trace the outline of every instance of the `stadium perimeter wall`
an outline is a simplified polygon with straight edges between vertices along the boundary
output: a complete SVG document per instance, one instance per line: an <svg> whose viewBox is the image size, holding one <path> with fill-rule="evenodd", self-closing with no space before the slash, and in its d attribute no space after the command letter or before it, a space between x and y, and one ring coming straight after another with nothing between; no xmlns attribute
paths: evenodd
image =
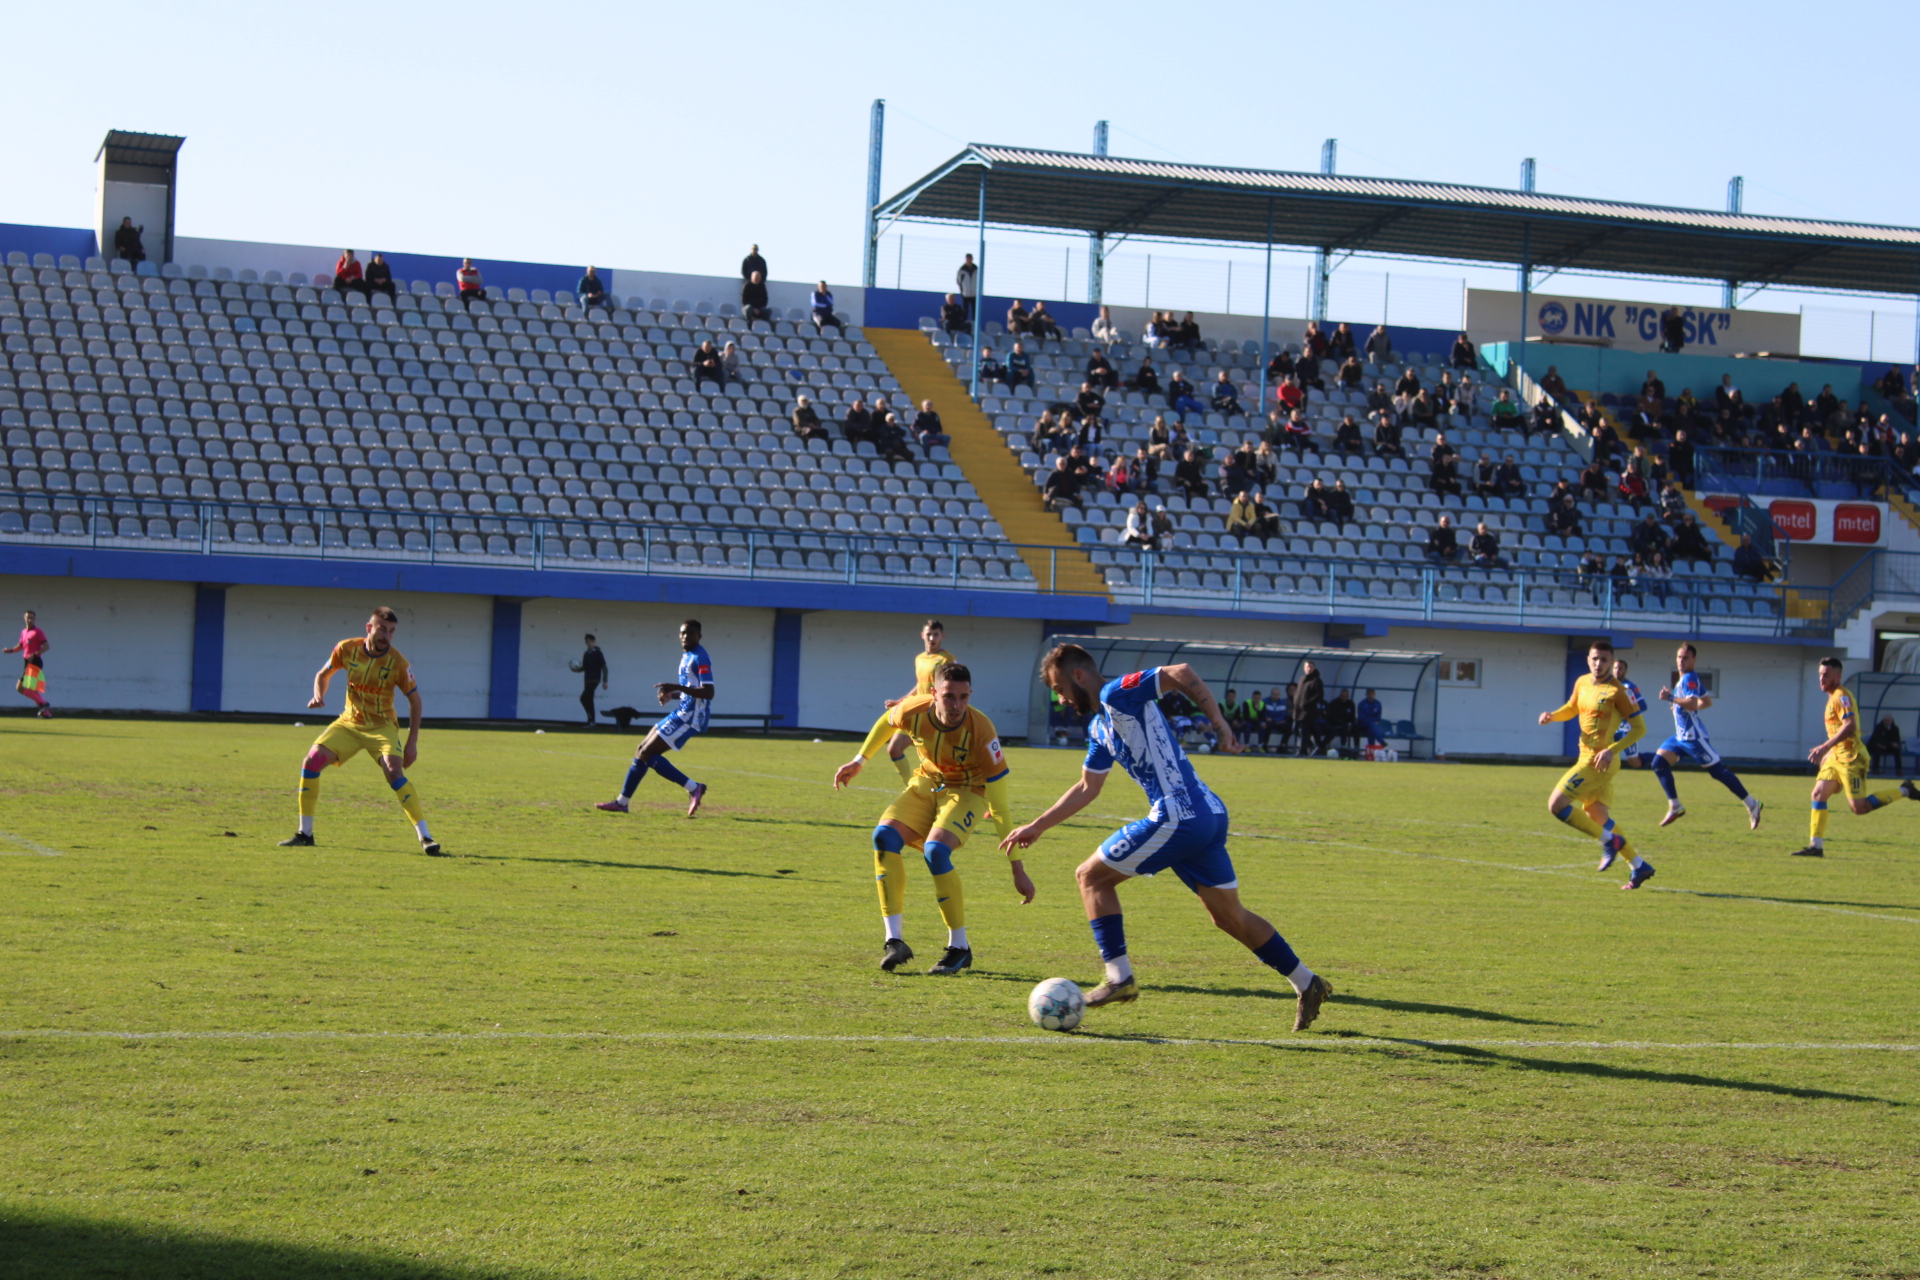
<svg viewBox="0 0 1920 1280"><path fill-rule="evenodd" d="M923 612L494 596L464 592L262 584L200 584L144 580L0 574L0 612L36 609L53 642L46 669L55 706L176 713L199 710L319 717L305 708L312 677L336 641L359 633L372 604L388 603L402 614L398 645L418 671L429 717L579 720L580 677L567 670L591 630L608 656L612 679L598 706L653 709L652 685L674 676L677 623L691 615L702 620L717 676L716 714L783 714L802 729L862 732L887 698L906 692ZM1427 651L1478 663L1478 685L1440 684L1437 752L1447 755L1554 756L1567 749L1564 726L1537 726L1537 713L1562 703L1586 637L1396 625L1344 640L1352 648ZM1089 632L1307 646L1335 643L1324 624L1133 611L1128 621L1108 625L942 611L950 648L975 669L975 702L1001 727L1020 732L1040 644L1050 634ZM1733 758L1793 761L1822 736L1814 667L1825 650L1795 644L1703 644L1701 667L1714 673L1722 700L1709 715L1716 745ZM1642 636L1623 654L1649 698L1667 678L1676 641ZM1671 721L1658 706L1650 710L1649 735L1663 738Z"/></svg>

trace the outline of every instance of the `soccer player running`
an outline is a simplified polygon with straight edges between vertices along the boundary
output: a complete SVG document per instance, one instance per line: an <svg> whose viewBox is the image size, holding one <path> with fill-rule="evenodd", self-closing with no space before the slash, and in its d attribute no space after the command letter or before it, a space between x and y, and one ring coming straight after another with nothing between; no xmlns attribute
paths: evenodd
<svg viewBox="0 0 1920 1280"><path fill-rule="evenodd" d="M346 671L347 687L342 714L316 739L302 765L298 795L299 827L294 836L279 843L283 847L311 847L322 772L330 765L340 765L364 749L374 757L407 817L413 822L424 854L444 857L441 845L431 838L416 792L404 771L415 763L424 707L410 665L391 642L399 620L392 608L376 607L366 625L365 636L343 639L334 647L326 665L315 674L309 708L323 708L334 671ZM407 697L411 721L402 747L392 699L396 690Z"/></svg>
<svg viewBox="0 0 1920 1280"><path fill-rule="evenodd" d="M1853 695L1843 686L1843 663L1837 656L1822 658L1818 670L1819 689L1828 695L1824 721L1829 737L1809 751L1808 760L1819 767L1811 798L1810 840L1807 846L1791 854L1797 857L1823 857L1829 797L1844 789L1853 813L1863 816L1887 805L1899 797L1920 799L1913 780L1903 781L1897 789L1864 795L1870 762L1862 746Z"/></svg>
<svg viewBox="0 0 1920 1280"><path fill-rule="evenodd" d="M660 682L655 685L658 702L664 707L678 694L679 706L657 722L639 747L617 798L595 804L598 810L617 813L629 813L630 800L649 769L686 790L690 797L687 816L693 818L701 807L708 787L687 777L667 760L666 751L681 749L691 737L708 729L714 690L711 661L702 644L702 626L697 620L687 619L678 630L683 653L677 670L678 682Z"/></svg>
<svg viewBox="0 0 1920 1280"><path fill-rule="evenodd" d="M1625 690L1633 702L1636 715L1643 715L1647 709L1647 701L1638 688L1628 677L1629 662L1616 658L1612 666L1613 679ZM1643 759L1642 753L1634 753L1621 750L1621 767L1639 767ZM1628 734L1631 720L1621 723L1615 734L1616 750L1619 740Z"/></svg>
<svg viewBox="0 0 1920 1280"><path fill-rule="evenodd" d="M37 614L33 611L26 611L23 616L24 625L17 644L0 651L8 654L23 653L23 673L16 683L16 690L37 705L37 718L52 719L52 710L44 695L45 685L43 655L51 647L46 634L37 624Z"/></svg>
<svg viewBox="0 0 1920 1280"><path fill-rule="evenodd" d="M1705 683L1695 670L1697 651L1692 643L1683 643L1676 652L1676 678L1673 686L1660 689L1658 699L1671 705L1676 731L1662 743L1654 755L1651 766L1669 800L1669 808L1659 825L1665 827L1687 814L1678 796L1672 765L1683 757L1702 768L1743 803L1749 813L1750 831L1760 826L1762 802L1750 794L1713 748L1700 714L1713 705L1714 699L1705 692Z"/></svg>
<svg viewBox="0 0 1920 1280"><path fill-rule="evenodd" d="M1115 831L1075 872L1091 928L1105 966L1105 980L1085 996L1089 1006L1131 1002L1140 994L1127 951L1118 887L1131 877L1170 869L1199 897L1214 924L1287 979L1297 993L1294 1030L1307 1030L1332 992L1330 984L1305 966L1273 925L1241 905L1237 879L1226 845L1229 823L1226 807L1197 776L1155 700L1176 689L1201 709L1216 733L1216 750L1236 755L1242 748L1205 682L1186 664L1148 669L1107 681L1090 653L1076 644L1062 644L1043 659L1042 680L1090 720L1088 750L1081 777L1049 810L1004 838L1003 849L1029 848L1043 833L1092 804L1116 763L1141 786L1151 804L1147 816Z"/></svg>
<svg viewBox="0 0 1920 1280"><path fill-rule="evenodd" d="M934 674L940 667L958 660L944 648L944 625L939 620L929 619L920 632L924 651L914 658L915 684L909 696L930 694ZM916 764L905 759L910 740L906 732L895 733L888 745L889 757L904 784L910 784L916 772ZM890 708L905 700L900 698L885 704Z"/></svg>
<svg viewBox="0 0 1920 1280"><path fill-rule="evenodd" d="M952 861L983 816L992 818L998 835L1009 829L1006 781L1009 772L992 721L970 705L971 676L966 666L948 662L933 673L931 692L914 694L885 711L875 723L855 757L835 771L834 789L848 786L879 747L896 730L909 736L921 761L904 790L884 812L873 833L876 881L886 934L881 969L890 972L914 956L903 935L905 872L902 849L919 845L933 879L937 903L950 937L943 957L927 972L944 977L971 968L973 955L967 933L962 883ZM1020 859L1010 859L1014 888L1030 903L1036 890Z"/></svg>
<svg viewBox="0 0 1920 1280"><path fill-rule="evenodd" d="M1566 705L1538 716L1541 725L1577 718L1579 724L1580 751L1575 764L1556 784L1548 798L1548 810L1562 822L1599 840L1602 854L1598 869L1605 871L1622 853L1630 859L1631 874L1623 889L1637 889L1654 875L1654 867L1635 852L1631 842L1617 832L1609 813L1619 754L1645 735L1645 724L1633 697L1614 679L1614 652L1609 640L1594 640L1587 654L1590 674L1577 678ZM1622 737L1616 733L1624 720L1629 731Z"/></svg>

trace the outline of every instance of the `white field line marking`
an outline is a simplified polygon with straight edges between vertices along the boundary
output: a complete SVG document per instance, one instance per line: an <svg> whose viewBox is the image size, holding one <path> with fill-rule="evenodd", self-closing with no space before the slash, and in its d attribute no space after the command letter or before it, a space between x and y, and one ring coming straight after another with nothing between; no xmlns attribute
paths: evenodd
<svg viewBox="0 0 1920 1280"><path fill-rule="evenodd" d="M1378 1047L1581 1049L1668 1052L1737 1051L1920 1053L1920 1043L1823 1042L1683 1042L1511 1039L1443 1039L1328 1036L1288 1040L1169 1037L1107 1037L1036 1034L990 1036L882 1035L838 1035L705 1031L619 1033L599 1031L558 1032L306 1031L142 1031L22 1029L0 1031L0 1039L95 1039L149 1041L298 1041L539 1042L543 1041L809 1043L832 1044L967 1044L1044 1045L1068 1043L1126 1046L1139 1045L1309 1048L1318 1049L1347 1046Z"/></svg>
<svg viewBox="0 0 1920 1280"><path fill-rule="evenodd" d="M716 772L774 780L780 780L803 784L831 787L832 783L831 775L825 779L808 779L714 766L708 766L699 772ZM610 761L627 761L630 757L609 757L586 753L578 753L544 749L544 753ZM889 794L896 794L900 788L883 788L850 784L845 790L858 790Z"/></svg>
<svg viewBox="0 0 1920 1280"><path fill-rule="evenodd" d="M48 847L26 838L0 830L0 839L22 847L18 849L0 849L0 856L39 856L54 857L65 856L63 851Z"/></svg>
<svg viewBox="0 0 1920 1280"><path fill-rule="evenodd" d="M1557 875L1611 885L1611 881L1592 881L1592 873L1578 874L1578 870L1592 865L1586 862L1543 866L1519 866L1482 860L1422 853L1345 841L1322 840L1298 836L1285 836L1250 830L1232 830L1229 837L1344 848L1532 874ZM1818 904L1794 902L1754 895L1687 889L1667 885L1647 884L1643 891L1676 894L1729 901L1750 902L1919 925L1920 916L1897 916ZM1570 837L1558 832L1515 832L1510 829L1477 824L1455 824L1396 817L1395 821L1426 821L1426 825L1441 825L1486 830L1502 834L1520 834L1530 838L1550 838L1591 843L1584 837ZM713 771L808 784L814 780L740 770L718 769ZM1136 820L1136 816L1088 813L1089 817L1125 823ZM854 789L892 793L890 788L858 787ZM552 754L581 755L585 753L548 752Z"/></svg>

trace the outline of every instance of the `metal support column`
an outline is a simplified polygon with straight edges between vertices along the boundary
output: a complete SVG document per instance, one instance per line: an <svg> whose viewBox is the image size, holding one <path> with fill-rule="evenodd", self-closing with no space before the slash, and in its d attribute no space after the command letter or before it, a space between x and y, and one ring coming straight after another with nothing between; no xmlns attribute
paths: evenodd
<svg viewBox="0 0 1920 1280"><path fill-rule="evenodd" d="M977 403L979 398L979 377L981 344L986 297L984 288L985 276L985 225L987 201L987 170L983 167L980 174L978 202L978 241L976 257L975 302L973 310L971 373L969 387L970 395Z"/></svg>
<svg viewBox="0 0 1920 1280"><path fill-rule="evenodd" d="M1325 247L1315 250L1311 319L1317 322L1324 322L1327 318L1327 313L1330 278L1330 253ZM1335 175L1337 166L1337 139L1329 138L1323 144L1321 159L1321 174L1329 176Z"/></svg>
<svg viewBox="0 0 1920 1280"><path fill-rule="evenodd" d="M881 174L884 119L884 100L878 98L872 103L866 198L863 219L864 223L863 286L870 289L876 287L878 241L879 235L877 209L881 199Z"/></svg>
<svg viewBox="0 0 1920 1280"><path fill-rule="evenodd" d="M1273 201L1271 196L1267 203L1267 221L1265 245L1265 281L1263 299L1262 330L1262 343L1260 356L1259 401L1261 416L1265 417L1267 410L1268 377L1267 370L1271 360L1270 341L1271 298L1271 267L1273 236Z"/></svg>
<svg viewBox="0 0 1920 1280"><path fill-rule="evenodd" d="M1734 176L1728 183L1726 204L1728 214L1740 214L1743 210L1744 180L1742 176ZM1739 284L1738 280L1727 280L1723 286L1723 307L1730 310L1737 307L1739 300L1738 294Z"/></svg>
<svg viewBox="0 0 1920 1280"><path fill-rule="evenodd" d="M1523 369L1526 351L1527 333L1530 313L1531 245L1531 227L1529 222L1523 226L1523 258L1520 274L1521 293L1520 298L1520 328L1518 348L1518 361Z"/></svg>
<svg viewBox="0 0 1920 1280"><path fill-rule="evenodd" d="M1087 293L1087 302L1097 306L1103 302L1104 264L1104 235L1098 231L1090 234ZM1095 123L1093 138L1093 153L1102 158L1108 155L1109 121L1102 120Z"/></svg>
<svg viewBox="0 0 1920 1280"><path fill-rule="evenodd" d="M1522 161L1520 172L1520 188L1522 192L1529 194L1535 193L1536 161L1530 157ZM1519 273L1517 283L1523 298L1530 290L1530 270L1524 266ZM1524 330L1525 306L1522 310Z"/></svg>

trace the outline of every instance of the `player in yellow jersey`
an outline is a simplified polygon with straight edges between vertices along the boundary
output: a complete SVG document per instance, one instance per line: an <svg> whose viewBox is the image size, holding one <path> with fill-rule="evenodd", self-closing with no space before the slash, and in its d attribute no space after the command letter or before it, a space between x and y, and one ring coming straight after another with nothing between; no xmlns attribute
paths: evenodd
<svg viewBox="0 0 1920 1280"><path fill-rule="evenodd" d="M922 628L923 652L914 658L915 683L911 695L931 693L933 674L941 667L958 660L944 646L944 625L939 620L929 619ZM894 734L888 745L889 757L904 783L911 783L918 762L908 760L906 755L910 742L909 736L902 732ZM901 700L887 703L889 709Z"/></svg>
<svg viewBox="0 0 1920 1280"><path fill-rule="evenodd" d="M1811 798L1810 839L1808 845L1792 854L1799 857L1823 857L1829 798L1844 789L1852 812L1863 816L1901 798L1920 799L1912 780L1903 781L1897 789L1871 794L1865 792L1870 760L1862 746L1854 697L1843 685L1843 663L1838 657L1823 658L1818 669L1819 689L1828 696L1824 717L1827 739L1810 750L1807 759L1819 767Z"/></svg>
<svg viewBox="0 0 1920 1280"><path fill-rule="evenodd" d="M914 957L901 932L905 893L903 847L921 844L949 937L944 957L928 971L935 975L956 974L972 965L961 882L951 860L986 817L991 817L1002 837L1012 828L1006 797L1007 766L992 721L970 706L971 678L967 667L951 662L935 671L930 692L905 698L878 718L855 758L836 770L835 789L850 785L865 763L896 730L910 736L921 761L908 785L886 810L873 833L876 880L886 933L881 969L889 972ZM1036 890L1019 857L1009 858L1015 889L1030 903Z"/></svg>
<svg viewBox="0 0 1920 1280"><path fill-rule="evenodd" d="M348 673L344 712L317 738L303 764L298 794L299 828L281 847L314 847L313 826L322 771L328 766L341 764L363 750L373 755L409 819L413 821L424 853L444 857L441 845L432 839L415 791L404 771L415 763L423 706L410 664L391 643L399 618L391 608L376 608L365 627L365 636L340 641L314 679L310 708L323 708L334 671ZM410 723L403 747L393 709L394 692L404 694L410 706Z"/></svg>
<svg viewBox="0 0 1920 1280"><path fill-rule="evenodd" d="M1616 831L1610 815L1613 781L1618 771L1620 754L1645 735L1641 704L1615 679L1613 646L1603 638L1591 645L1588 654L1589 675L1579 677L1566 704L1539 716L1539 724L1578 719L1580 750L1575 764L1556 784L1549 797L1548 809L1558 820L1600 840L1602 857L1598 868L1604 872L1620 854L1629 857L1631 874L1623 889L1637 889L1654 875L1654 868L1636 853L1631 843ZM1628 732L1615 738L1624 721Z"/></svg>

